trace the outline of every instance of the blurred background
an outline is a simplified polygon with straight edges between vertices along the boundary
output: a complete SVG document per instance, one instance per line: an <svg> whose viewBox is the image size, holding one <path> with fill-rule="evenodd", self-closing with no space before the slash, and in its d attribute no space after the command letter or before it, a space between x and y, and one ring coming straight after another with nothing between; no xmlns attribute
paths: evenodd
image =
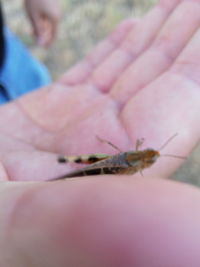
<svg viewBox="0 0 200 267"><path fill-rule="evenodd" d="M31 37L31 28L28 20L22 7L23 3L23 0L3 0L3 7L7 23L13 31L29 48L35 56L45 63L49 69L54 79L55 79L74 63L84 56L96 43L107 35L119 22L125 18L133 16L139 16L151 7L156 1L154 0L99 0L57 0L61 3L62 9L62 18L60 23L58 36L53 45L48 49L43 49L38 46L36 46Z"/></svg>
<svg viewBox="0 0 200 267"><path fill-rule="evenodd" d="M60 23L58 36L53 45L47 49L36 46L31 36L31 30L28 19L26 18L23 7L22 9L23 0L3 0L3 7L7 23L15 34L26 44L33 54L47 66L54 80L65 72L67 69L90 51L98 41L105 37L119 22L125 18L133 16L142 16L157 0L86 0L59 0L62 6L62 18ZM200 146L198 146L186 162L170 179L181 180L185 182L200 186Z"/></svg>

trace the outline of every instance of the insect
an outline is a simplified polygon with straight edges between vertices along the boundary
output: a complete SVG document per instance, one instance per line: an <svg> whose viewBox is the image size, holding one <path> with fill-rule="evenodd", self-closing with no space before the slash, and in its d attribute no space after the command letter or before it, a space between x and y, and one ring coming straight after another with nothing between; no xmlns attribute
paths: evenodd
<svg viewBox="0 0 200 267"><path fill-rule="evenodd" d="M186 157L179 156L167 154L161 156L160 151L178 134L175 134L166 141L161 147L159 151L149 148L143 150L139 150L139 148L143 143L144 139L136 140L136 150L132 150L125 152L121 152L119 148L112 143L98 137L99 141L104 142L110 145L120 153L115 155L101 154L93 154L77 156L61 156L58 158L58 162L63 163L72 162L86 164L91 164L78 170L73 171L67 174L54 179L53 180L63 179L73 177L87 176L104 174L133 174L139 172L142 174L142 170L149 167L155 163L160 156L174 157L181 159L186 159Z"/></svg>

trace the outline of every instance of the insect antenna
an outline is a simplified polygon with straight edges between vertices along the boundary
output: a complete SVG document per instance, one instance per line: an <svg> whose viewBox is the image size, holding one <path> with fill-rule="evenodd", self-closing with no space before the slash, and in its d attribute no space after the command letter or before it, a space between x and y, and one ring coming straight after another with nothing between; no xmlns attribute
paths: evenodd
<svg viewBox="0 0 200 267"><path fill-rule="evenodd" d="M188 158L184 156L175 155L169 154L161 154L161 156L167 157L171 157L180 159L184 159L184 160Z"/></svg>
<svg viewBox="0 0 200 267"><path fill-rule="evenodd" d="M122 152L117 146L110 142L104 139L103 139L96 135L96 137L100 142L105 143L106 143L111 146L116 150L119 152Z"/></svg>
<svg viewBox="0 0 200 267"><path fill-rule="evenodd" d="M160 148L158 151L160 151L166 147L178 134L179 133L176 133L170 137Z"/></svg>
<svg viewBox="0 0 200 267"><path fill-rule="evenodd" d="M166 147L178 134L179 133L176 133L170 137L160 148L159 151L160 151ZM162 154L159 156L166 157L171 157L180 159L184 159L184 160L188 158L184 156L175 155L171 154Z"/></svg>

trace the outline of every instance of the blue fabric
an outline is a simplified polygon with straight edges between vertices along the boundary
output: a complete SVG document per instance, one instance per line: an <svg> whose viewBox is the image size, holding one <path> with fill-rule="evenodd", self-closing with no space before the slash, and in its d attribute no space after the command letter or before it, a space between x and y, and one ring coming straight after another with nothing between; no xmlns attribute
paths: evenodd
<svg viewBox="0 0 200 267"><path fill-rule="evenodd" d="M4 29L5 39L5 44L6 54L4 64L2 69L0 72L0 104L8 101L13 100L22 95L26 93L36 89L42 86L49 84L51 80L48 72L45 66L40 63L35 59L31 55L22 43L6 28Z"/></svg>

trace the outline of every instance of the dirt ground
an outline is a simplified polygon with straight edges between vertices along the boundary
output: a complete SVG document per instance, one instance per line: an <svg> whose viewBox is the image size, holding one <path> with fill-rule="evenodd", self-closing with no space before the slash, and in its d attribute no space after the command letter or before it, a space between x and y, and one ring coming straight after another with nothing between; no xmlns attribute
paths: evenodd
<svg viewBox="0 0 200 267"><path fill-rule="evenodd" d="M7 23L10 27L29 48L35 56L45 63L49 69L53 79L55 79L65 72L70 66L81 58L101 39L118 23L124 18L132 16L140 16L156 2L155 0L95 0L84 1L76 0L61 0L63 14L60 24L58 37L53 45L48 49L42 49L35 45L30 34L30 26L23 10L22 4L23 0L3 0L3 5L6 16ZM200 186L200 163L200 146L198 146L186 162L172 177L172 179L179 180L196 185Z"/></svg>

